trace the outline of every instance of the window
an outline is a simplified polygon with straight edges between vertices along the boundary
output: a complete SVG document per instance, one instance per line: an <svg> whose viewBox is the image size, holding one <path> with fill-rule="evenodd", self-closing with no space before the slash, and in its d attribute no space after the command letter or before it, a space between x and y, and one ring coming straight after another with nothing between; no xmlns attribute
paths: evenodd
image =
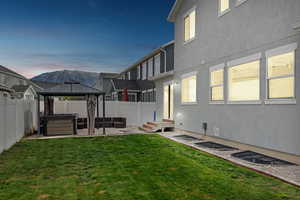
<svg viewBox="0 0 300 200"><path fill-rule="evenodd" d="M140 68L142 66L137 66L137 80L141 79L140 78L140 73L141 75Z"/></svg>
<svg viewBox="0 0 300 200"><path fill-rule="evenodd" d="M161 55L159 54L155 56L154 61L154 66L155 76L159 75L160 73L160 63Z"/></svg>
<svg viewBox="0 0 300 200"><path fill-rule="evenodd" d="M230 3L229 5L229 0L219 0L219 15L221 15L227 12L228 10L229 12Z"/></svg>
<svg viewBox="0 0 300 200"><path fill-rule="evenodd" d="M152 58L148 60L148 77L152 77L153 75L153 58Z"/></svg>
<svg viewBox="0 0 300 200"><path fill-rule="evenodd" d="M142 65L142 80L148 79L147 78L147 62L144 62Z"/></svg>
<svg viewBox="0 0 300 200"><path fill-rule="evenodd" d="M211 68L210 73L210 87L211 97L211 101L223 101L224 99L224 64L219 67L218 66L216 67Z"/></svg>
<svg viewBox="0 0 300 200"><path fill-rule="evenodd" d="M195 38L195 34L196 18L196 11L194 8L189 14L184 17L184 38L185 42L189 41Z"/></svg>
<svg viewBox="0 0 300 200"><path fill-rule="evenodd" d="M295 98L295 79L294 75L295 61L295 51L287 53L286 53L274 56L268 58L267 74L268 84L267 82L268 88L268 99L276 99L291 98Z"/></svg>
<svg viewBox="0 0 300 200"><path fill-rule="evenodd" d="M182 77L181 86L182 103L195 103L197 102L196 91L196 80L197 78L195 73L193 73L193 75L184 76Z"/></svg>
<svg viewBox="0 0 300 200"><path fill-rule="evenodd" d="M229 101L255 101L260 100L260 84L259 77L260 61L258 61L260 60L254 61L244 64L237 65L229 68L228 72L229 94Z"/></svg>

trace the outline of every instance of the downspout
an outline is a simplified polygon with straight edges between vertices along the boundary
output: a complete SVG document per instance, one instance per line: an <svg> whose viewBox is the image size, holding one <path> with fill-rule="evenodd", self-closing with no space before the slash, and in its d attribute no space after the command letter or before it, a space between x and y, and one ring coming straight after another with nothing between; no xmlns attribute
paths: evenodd
<svg viewBox="0 0 300 200"><path fill-rule="evenodd" d="M165 49L161 48L160 49L164 54L164 67L165 71L164 71L166 74L167 70L167 51Z"/></svg>

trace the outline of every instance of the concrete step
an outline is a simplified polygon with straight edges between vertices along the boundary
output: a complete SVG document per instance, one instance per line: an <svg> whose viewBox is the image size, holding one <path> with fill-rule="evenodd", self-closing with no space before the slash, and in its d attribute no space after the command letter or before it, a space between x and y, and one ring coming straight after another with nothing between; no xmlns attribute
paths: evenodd
<svg viewBox="0 0 300 200"><path fill-rule="evenodd" d="M149 133L153 133L154 131L151 129L150 129L143 127L139 127L139 130Z"/></svg>
<svg viewBox="0 0 300 200"><path fill-rule="evenodd" d="M175 121L173 120L167 119L163 119L163 122L166 122L170 123L175 124Z"/></svg>
<svg viewBox="0 0 300 200"><path fill-rule="evenodd" d="M144 129L145 128L152 129L153 130L157 128L157 126L153 125L151 125L147 123L148 124L143 124Z"/></svg>

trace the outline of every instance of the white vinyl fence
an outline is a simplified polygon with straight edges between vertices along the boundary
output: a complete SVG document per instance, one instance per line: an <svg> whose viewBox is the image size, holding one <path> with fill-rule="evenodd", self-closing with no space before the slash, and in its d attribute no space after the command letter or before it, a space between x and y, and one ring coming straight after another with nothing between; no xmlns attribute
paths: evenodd
<svg viewBox="0 0 300 200"><path fill-rule="evenodd" d="M7 97L0 96L0 153L3 151L8 149L22 138L26 133L30 133L37 129L36 102L31 100L21 100L11 99Z"/></svg>
<svg viewBox="0 0 300 200"><path fill-rule="evenodd" d="M128 102L106 101L106 117L123 117L127 119L127 125L139 126L146 122L154 120L154 113L156 110L156 103ZM55 101L54 106L54 112L57 114L66 114L77 113L81 117L87 117L86 106L86 101ZM103 111L102 101L99 101L99 114L101 118ZM43 105L40 106L43 108Z"/></svg>

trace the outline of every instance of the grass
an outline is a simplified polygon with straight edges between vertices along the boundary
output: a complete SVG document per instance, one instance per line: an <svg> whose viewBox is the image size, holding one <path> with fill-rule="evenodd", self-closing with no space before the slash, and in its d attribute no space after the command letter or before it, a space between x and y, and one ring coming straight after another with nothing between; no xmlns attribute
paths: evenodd
<svg viewBox="0 0 300 200"><path fill-rule="evenodd" d="M71 200L75 199L90 200L94 199L109 200L188 200L198 200L202 199L213 200L275 200L300 199L300 189L275 179L261 175L247 169L242 168L207 154L168 140L156 135L133 135L131 136L96 138L78 138L24 141L17 144L11 149L0 156L0 199L6 200L15 199L29 200L33 199L40 200L46 199Z"/></svg>

